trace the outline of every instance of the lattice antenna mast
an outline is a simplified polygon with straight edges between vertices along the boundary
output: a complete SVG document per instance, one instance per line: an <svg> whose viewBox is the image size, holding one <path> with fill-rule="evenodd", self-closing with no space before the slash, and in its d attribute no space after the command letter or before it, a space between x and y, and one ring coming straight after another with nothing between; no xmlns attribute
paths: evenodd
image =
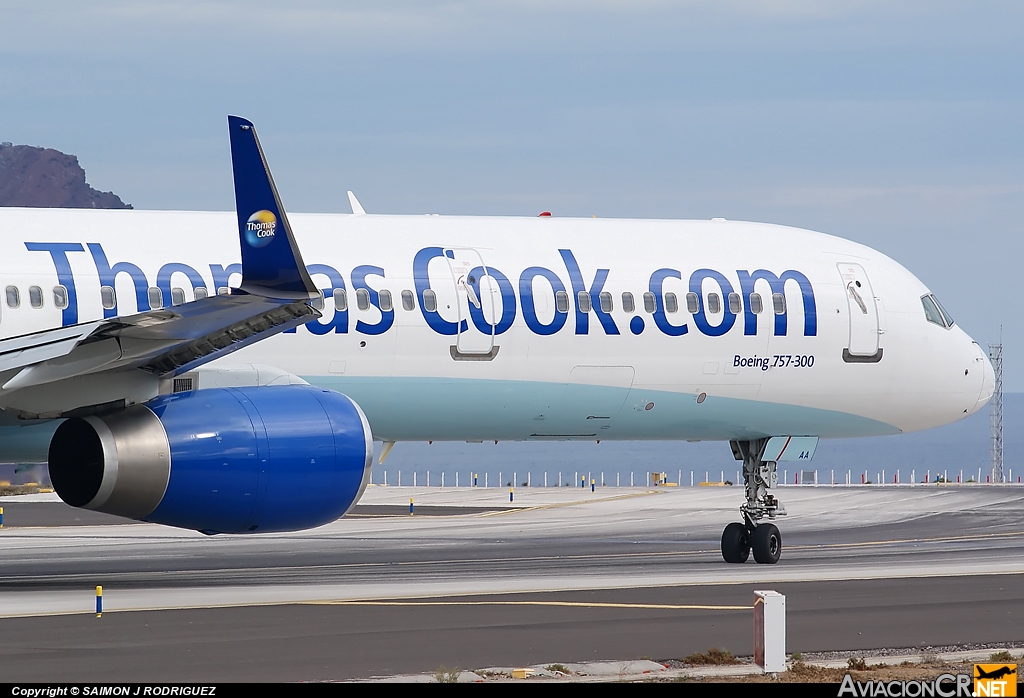
<svg viewBox="0 0 1024 698"><path fill-rule="evenodd" d="M994 390L990 405L992 438L991 451L992 464L991 479L993 483L1003 482L1003 424L1002 379L1003 351L1000 332L1000 340L998 344L990 345L989 354L994 373Z"/></svg>

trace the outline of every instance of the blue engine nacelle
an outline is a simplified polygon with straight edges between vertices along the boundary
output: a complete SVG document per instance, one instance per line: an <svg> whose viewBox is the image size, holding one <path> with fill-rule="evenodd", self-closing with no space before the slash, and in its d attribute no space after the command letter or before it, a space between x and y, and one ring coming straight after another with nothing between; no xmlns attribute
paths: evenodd
<svg viewBox="0 0 1024 698"><path fill-rule="evenodd" d="M359 499L368 481L372 460L372 438L369 425L359 406L342 394L309 386L207 389L164 396L119 412L68 419L55 431L49 450L49 474L56 493L70 505L146 521L213 533L289 531L319 526L341 517Z"/></svg>

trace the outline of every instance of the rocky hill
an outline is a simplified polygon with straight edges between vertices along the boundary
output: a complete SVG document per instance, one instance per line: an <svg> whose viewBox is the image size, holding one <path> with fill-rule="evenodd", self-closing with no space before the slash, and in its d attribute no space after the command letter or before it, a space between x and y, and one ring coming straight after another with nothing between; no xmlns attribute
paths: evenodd
<svg viewBox="0 0 1024 698"><path fill-rule="evenodd" d="M131 209L131 205L125 203L116 195L111 192L100 192L87 184L85 172L74 155L69 155L53 149L22 145L13 145L9 142L2 142L0 146L0 206L74 208Z"/></svg>

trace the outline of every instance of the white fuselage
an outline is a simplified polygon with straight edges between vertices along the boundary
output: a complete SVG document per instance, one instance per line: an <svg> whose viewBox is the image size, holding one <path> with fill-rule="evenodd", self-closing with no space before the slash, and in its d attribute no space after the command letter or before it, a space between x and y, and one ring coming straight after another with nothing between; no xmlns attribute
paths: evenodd
<svg viewBox="0 0 1024 698"><path fill-rule="evenodd" d="M376 438L387 440L620 439L746 439L789 434L835 437L888 434L929 428L957 420L981 408L992 393L992 371L985 354L960 328L929 321L921 301L929 290L903 267L877 251L836 237L782 226L718 220L706 221L292 214L292 227L312 278L326 293L321 320L260 342L220 362L270 365L350 396L363 408ZM235 213L0 209L3 253L0 336L7 338L47 328L149 309L149 287L156 287L165 306L194 299L197 285L212 294L241 282ZM116 291L116 308L102 308L103 285ZM68 308L55 307L60 285L68 290ZM32 307L33 287L41 289L42 307ZM16 305L7 287L18 288Z"/></svg>

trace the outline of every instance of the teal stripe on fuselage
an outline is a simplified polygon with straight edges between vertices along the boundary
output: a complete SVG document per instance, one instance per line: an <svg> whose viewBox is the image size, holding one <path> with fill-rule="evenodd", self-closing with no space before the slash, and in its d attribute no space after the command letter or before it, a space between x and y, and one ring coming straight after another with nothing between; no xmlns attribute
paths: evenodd
<svg viewBox="0 0 1024 698"><path fill-rule="evenodd" d="M657 390L554 383L446 378L304 376L310 383L344 393L357 402L366 414L376 439L412 441L584 439L645 440L728 440L792 434L816 435L825 438L887 435L899 433L899 429L879 421L835 411L741 399L710 396L700 405L693 394Z"/></svg>
<svg viewBox="0 0 1024 698"><path fill-rule="evenodd" d="M306 376L310 383L346 394L359 404L370 422L374 437L379 440L442 441L575 439L582 440L720 440L757 438L772 435L805 434L827 438L899 434L899 429L882 422L835 411L739 399L710 396L698 406L695 395L658 390L534 382L433 378ZM45 462L49 443L58 421L20 425L9 414L0 412L0 463ZM654 403L652 410L643 409L647 403Z"/></svg>

